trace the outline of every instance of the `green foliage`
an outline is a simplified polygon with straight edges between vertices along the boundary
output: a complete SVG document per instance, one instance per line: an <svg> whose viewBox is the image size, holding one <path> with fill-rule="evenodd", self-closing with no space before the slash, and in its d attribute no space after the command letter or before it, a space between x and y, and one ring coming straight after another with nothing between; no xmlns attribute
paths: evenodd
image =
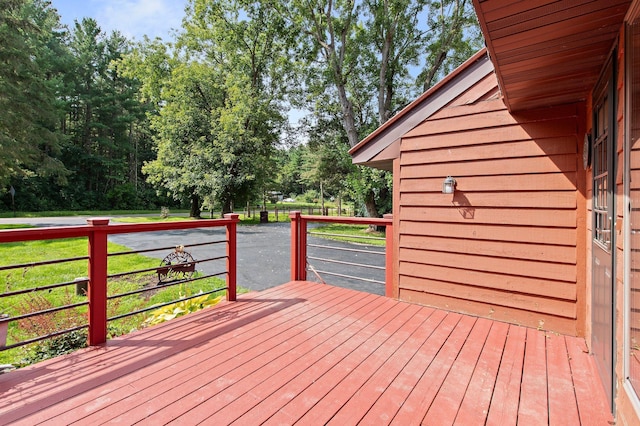
<svg viewBox="0 0 640 426"><path fill-rule="evenodd" d="M148 318L144 321L143 326L153 326L190 313L199 311L199 310L216 305L222 298L222 296L203 295L197 297L180 301L160 308L151 312Z"/></svg>
<svg viewBox="0 0 640 426"><path fill-rule="evenodd" d="M19 366L24 366L73 352L76 350L87 347L87 331L85 329L73 331L50 339L42 341L26 352L25 358L20 362Z"/></svg>
<svg viewBox="0 0 640 426"><path fill-rule="evenodd" d="M14 178L40 176L44 178L49 177L63 182L69 172L57 157L63 136L54 128L62 115L56 100L61 70L58 64L48 61L56 56L61 41L57 32L60 28L59 19L48 6L47 2L38 0L10 0L3 2L0 11L0 105L0 187L6 187Z"/></svg>
<svg viewBox="0 0 640 426"><path fill-rule="evenodd" d="M84 19L68 28L62 26L58 14L47 0L6 0L0 12L0 180L0 210L12 210L9 184L16 189L15 206L18 211L177 208L191 207L191 216L198 217L202 208L229 211L231 206L262 201L269 191L277 190L285 194L302 194L321 185L326 195L356 199L372 217L388 210L390 186L382 187L389 179L369 176L352 165L347 151L406 104L481 47L479 31L470 0L369 0L309 1L189 0L181 32L172 43L146 39L134 45L118 32L104 33L93 18ZM310 112L297 130L288 127L286 117L291 106ZM294 146L304 140L308 145Z"/></svg>
<svg viewBox="0 0 640 426"><path fill-rule="evenodd" d="M311 189L307 191L303 194L298 195L298 200L302 202L310 203L317 204L320 197L320 195L319 191Z"/></svg>

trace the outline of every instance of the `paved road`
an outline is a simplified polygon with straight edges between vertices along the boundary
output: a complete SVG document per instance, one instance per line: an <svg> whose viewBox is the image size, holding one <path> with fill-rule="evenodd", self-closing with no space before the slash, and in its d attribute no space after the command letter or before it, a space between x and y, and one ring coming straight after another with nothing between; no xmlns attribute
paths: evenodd
<svg viewBox="0 0 640 426"><path fill-rule="evenodd" d="M238 226L237 244L238 266L238 285L258 291L290 281L290 223L270 223L268 224ZM135 250L193 244L224 240L225 228L209 228L204 229L111 235L108 240ZM384 256L361 253L353 253L309 247L309 256L333 259L350 262L384 266ZM328 271L346 275L362 277L384 281L384 271L358 268L348 265L322 262L315 260L309 260L315 269ZM0 219L0 223L25 223L37 226L70 226L86 224L87 217L73 217ZM320 273L326 283L378 294L384 294L384 285L332 276ZM186 249L198 260L219 256L224 253L224 244L214 244ZM309 235L309 244L366 250L374 250L380 252L382 248L324 240ZM198 263L197 268L206 273L217 273L225 270L223 261ZM171 249L158 252L152 252L147 255L161 259L171 252ZM307 278L311 281L321 281L314 273L309 270Z"/></svg>

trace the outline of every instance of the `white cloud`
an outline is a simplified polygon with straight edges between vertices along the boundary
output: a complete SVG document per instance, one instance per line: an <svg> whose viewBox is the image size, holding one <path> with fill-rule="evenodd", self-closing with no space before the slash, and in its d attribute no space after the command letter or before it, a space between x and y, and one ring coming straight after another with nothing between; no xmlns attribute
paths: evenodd
<svg viewBox="0 0 640 426"><path fill-rule="evenodd" d="M145 34L151 38L160 37L166 40L170 38L171 29L179 29L184 13L185 1L171 0L124 0L98 1L92 0L92 5L95 9L95 18L102 29L108 33L116 29L129 39L135 38L139 42Z"/></svg>

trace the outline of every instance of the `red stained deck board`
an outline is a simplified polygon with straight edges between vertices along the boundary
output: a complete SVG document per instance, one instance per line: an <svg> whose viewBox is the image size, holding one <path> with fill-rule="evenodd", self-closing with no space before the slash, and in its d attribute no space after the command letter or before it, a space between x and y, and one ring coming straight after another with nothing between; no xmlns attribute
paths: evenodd
<svg viewBox="0 0 640 426"><path fill-rule="evenodd" d="M484 425L485 419L487 415L497 376L498 370L503 352L509 327L507 323L493 322L488 336L468 387L455 420L456 424L473 425Z"/></svg>
<svg viewBox="0 0 640 426"><path fill-rule="evenodd" d="M350 353L355 352L363 354L367 357L365 361L356 367L355 372L367 361L372 359L380 351L386 352L380 357L385 357L397 346L395 341L400 340L405 332L403 325L415 321L416 315L421 318L425 314L429 314L419 309L404 309L387 322L371 328L371 336L366 342L362 341L357 345L347 344L345 350L338 353L330 349L329 355L335 355L322 363L317 362L304 367L303 376L297 375L283 387L278 396L270 392L273 388L258 389L262 392L256 394L262 400L249 411L237 419L236 424L259 424L265 421L294 396L315 380ZM210 419L215 423L219 418L215 416ZM376 368L366 369L367 372L376 371Z"/></svg>
<svg viewBox="0 0 640 426"><path fill-rule="evenodd" d="M526 346L526 350L524 359L523 374L520 393L520 402L518 414L518 425L539 425L548 423L548 405L546 363L546 335L534 329L527 329Z"/></svg>
<svg viewBox="0 0 640 426"><path fill-rule="evenodd" d="M476 321L476 318L463 316L433 361L425 372L420 381L416 385L393 420L395 424L409 425L421 423L425 414L426 414L459 353Z"/></svg>
<svg viewBox="0 0 640 426"><path fill-rule="evenodd" d="M577 404L574 394L573 384L565 340L564 336L556 335L549 335L547 338L547 365L549 413L549 423L571 425L580 423Z"/></svg>
<svg viewBox="0 0 640 426"><path fill-rule="evenodd" d="M329 393L301 418L298 423L302 425L309 425L326 424L333 416L347 401L355 395L367 378L366 372L361 369L357 370L355 368L348 371L346 377L339 382ZM460 318L458 315L452 314L451 317L453 324L446 333L448 337L451 328L453 328ZM437 343L433 346L437 346L436 353L440 346ZM347 364L347 368L351 367Z"/></svg>
<svg viewBox="0 0 640 426"><path fill-rule="evenodd" d="M519 403L521 381L522 375L522 368L524 360L525 344L527 329L522 327L514 326L510 326L502 358L499 369L488 415L486 423L487 426L495 425L496 426L513 424L517 424L517 415Z"/></svg>
<svg viewBox="0 0 640 426"><path fill-rule="evenodd" d="M578 403L578 408L581 424L588 425L599 425L614 424L611 412L604 389L601 383L597 381L599 374L596 367L594 358L589 355L584 340L570 337L566 337L566 341L575 392L575 397Z"/></svg>
<svg viewBox="0 0 640 426"><path fill-rule="evenodd" d="M200 318L193 318L186 328L196 342L181 342L182 333L178 327L185 328L186 317L176 320L169 331L169 338L165 337L165 348L169 347L171 342L171 351L165 352L166 356L155 359L151 369L139 369L135 368L137 362L135 354L131 354L128 360L130 368L122 374L113 374L108 370L97 370L92 373L100 376L107 385L97 396L94 392L83 392L75 386L67 388L67 398L77 395L76 399L68 399L56 407L60 422L84 417L88 415L86 403L90 403L91 411L104 410L99 414L95 414L93 418L110 417L118 414L108 408L115 403L126 407L127 401L140 401L138 393L146 388L151 392L163 392L176 381L183 381L189 377L194 377L202 373L197 367L204 361L226 351L235 352L236 344L256 339L270 340L269 329L284 321L299 320L299 311L304 310L305 304L290 305L291 312L283 313L283 304L272 297L284 296L284 300L295 300L289 293L279 295L275 294L263 294L263 298L252 297L244 303L250 306L264 305L264 311L246 309L241 304L230 304L224 307L238 308L229 315L236 320L235 325L227 330L218 327L227 327L226 323L217 324L207 318L216 312L202 312L198 314ZM204 328L215 336L222 336L226 332L233 334L236 327L244 322L246 325L245 333L224 340L213 349L199 349L199 335L193 333L194 328ZM341 294L330 286L325 292L316 291L309 293L309 297L315 300L326 300L327 304L338 300ZM269 318L263 315L273 310L273 301L279 305L276 311L283 314L260 326L259 318ZM126 387L131 381L135 383L135 392L122 392L120 387ZM37 414L29 420L36 421L43 415ZM149 350L149 345L143 345L143 349ZM189 367L195 367L190 376ZM253 344L258 344L261 340L253 340Z"/></svg>
<svg viewBox="0 0 640 426"><path fill-rule="evenodd" d="M434 311L412 337L406 347L411 358L397 374L386 388L382 395L378 395L375 401L370 401L373 405L362 419L361 424L385 423L389 422L404 400L406 395L417 381L424 370L433 357L425 356L426 348L439 348L446 339L458 319L452 316L448 316L451 323L450 327L443 326L442 322L448 315L442 311ZM292 402L279 411L279 415L287 414L286 420L290 422L297 421L309 406ZM344 378L332 390L337 394L341 392L342 386L349 385L350 379L348 375L351 371L343 371ZM326 393L317 392L312 399L307 395L304 400L309 400L315 404L323 398ZM280 424L285 421L284 416L275 416L267 423L274 424ZM383 376L392 372L386 364L381 370ZM368 384L376 386L376 378L374 374ZM324 384L323 391L329 387ZM403 397L402 390L407 390ZM354 398L348 402L358 400ZM417 342L419 347L414 346Z"/></svg>
<svg viewBox="0 0 640 426"><path fill-rule="evenodd" d="M176 416L188 411L212 396L224 391L226 400L232 398L233 392L231 385L264 366L282 358L288 348L306 340L305 334L324 329L325 324L320 321L338 321L345 315L344 311L353 312L365 305L373 296L367 295L359 299L355 297L320 299L317 307L301 312L296 311L289 316L287 321L279 324L269 324L269 330L265 330L252 341L244 340L245 346L235 346L231 341L224 352L209 351L206 359L189 362L185 365L179 360L181 368L177 374L163 379L162 373L157 375L158 382L141 395L133 395L125 402L133 404L127 408L127 421L141 420L150 417L166 419L166 413ZM114 413L106 410L84 419L88 425L101 419L111 418ZM328 292L335 293L335 289L326 286Z"/></svg>
<svg viewBox="0 0 640 426"><path fill-rule="evenodd" d="M189 422L193 419L206 420L213 424L229 424L255 407L260 407L257 411L259 416L264 416L267 410L263 403L273 394L289 396L291 384L301 372L312 370L315 375L316 363L324 356L330 356L332 362L340 362L340 356L336 356L336 348L349 352L362 341L366 341L367 333L363 328L370 327L373 334L380 324L395 323L397 328L401 327L411 310L388 299L384 306L376 305L376 310L364 311L362 316L352 315L330 326L323 322L318 325L319 332L309 336L302 344L292 348L276 361L266 365L237 385L228 388L222 398L213 398L185 414L184 420ZM260 424L256 421L245 420L244 424ZM177 418L175 424L182 424L183 418ZM377 327L370 326L377 323Z"/></svg>
<svg viewBox="0 0 640 426"><path fill-rule="evenodd" d="M441 425L450 425L454 424L458 411L488 335L492 321L484 319L478 319L474 326L465 343L425 417L429 423Z"/></svg>
<svg viewBox="0 0 640 426"><path fill-rule="evenodd" d="M180 319L160 327L155 327L128 335L126 339L115 339L105 346L83 350L68 356L44 362L32 367L17 372L29 374L20 375L29 379L10 389L15 396L6 395L0 404L0 412L7 421L30 414L35 414L29 421L35 421L39 418L54 415L55 412L66 413L74 401L72 397L77 396L82 400L78 404L82 410L86 409L85 402L97 403L90 391L96 387L96 382L103 384L101 394L111 388L116 392L120 390L114 381L119 377L124 376L128 382L131 371L148 371L146 367L153 367L161 360L181 351L183 339L196 338L202 333L208 333L212 326L205 321L192 323L186 330L183 326L184 319ZM205 317L212 316L216 326L224 330L229 325L223 315L234 307L228 303L213 311L204 311L198 315ZM54 408L46 413L38 413L39 409L31 413L27 407L23 407L27 395L31 395L44 404L57 404ZM47 376L47 380L38 380L34 383L33 376L42 368L46 368L51 372ZM14 379L11 376L6 384L9 388L20 376ZM65 369L61 359L65 359L70 365ZM4 380L0 380L1 386L5 386ZM151 344L160 341L164 344ZM10 411L4 414L5 408ZM109 356L103 356L107 351Z"/></svg>
<svg viewBox="0 0 640 426"><path fill-rule="evenodd" d="M384 347L380 347L373 353L351 374L342 381L341 385L352 385L360 380L354 380L353 374L359 375L363 378L368 377L366 381L356 392L351 399L344 404L330 421L335 424L351 424L360 422L369 409L386 390L395 377L400 373L423 343L425 338L431 334L432 327L424 327L431 324L427 322L432 312L422 310L406 324L412 323L410 327L404 327L385 342ZM383 348L389 348L386 352ZM374 364L379 366L374 368Z"/></svg>
<svg viewBox="0 0 640 426"><path fill-rule="evenodd" d="M240 295L238 302L228 303L109 341L106 345L38 364L0 376L0 424L98 424L104 422L155 424L159 423L194 424L258 423L277 424L414 424L423 421L427 424L525 424L527 412L541 424L578 424L605 424L613 419L591 356L584 352L584 340L428 308L318 283L289 283L264 292Z"/></svg>

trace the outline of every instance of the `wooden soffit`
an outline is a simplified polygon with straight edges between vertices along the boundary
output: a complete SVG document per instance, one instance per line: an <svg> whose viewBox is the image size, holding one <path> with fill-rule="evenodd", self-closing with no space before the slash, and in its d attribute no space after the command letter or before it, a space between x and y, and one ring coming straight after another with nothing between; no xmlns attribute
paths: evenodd
<svg viewBox="0 0 640 426"><path fill-rule="evenodd" d="M592 89L618 35L631 0L473 0L474 5L498 79L505 103L510 111L516 111L576 102L585 100Z"/></svg>

